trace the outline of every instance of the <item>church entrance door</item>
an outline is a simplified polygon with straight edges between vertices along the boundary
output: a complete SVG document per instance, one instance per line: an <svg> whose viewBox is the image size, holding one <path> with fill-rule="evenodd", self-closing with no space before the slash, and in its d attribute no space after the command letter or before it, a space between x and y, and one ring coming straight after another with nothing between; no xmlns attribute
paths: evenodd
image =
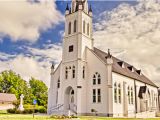
<svg viewBox="0 0 160 120"><path fill-rule="evenodd" d="M75 100L74 95L75 94L73 88L69 86L69 88L68 86L65 92L64 105L67 110L74 110L74 105L75 101L74 98Z"/></svg>
<svg viewBox="0 0 160 120"><path fill-rule="evenodd" d="M71 89L70 94L69 106L71 110L74 110L74 90L72 90Z"/></svg>

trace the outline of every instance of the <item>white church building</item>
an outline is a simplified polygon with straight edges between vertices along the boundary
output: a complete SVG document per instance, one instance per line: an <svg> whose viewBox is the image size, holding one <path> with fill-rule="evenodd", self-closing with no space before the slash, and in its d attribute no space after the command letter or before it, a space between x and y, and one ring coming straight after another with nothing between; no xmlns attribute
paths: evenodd
<svg viewBox="0 0 160 120"><path fill-rule="evenodd" d="M94 47L94 40L92 36L92 8L88 6L87 0L72 0L71 9L67 4L65 15L65 34L63 42L63 47L62 60L58 67L54 70L54 65L52 65L51 70L51 79L49 91L48 95L48 114L62 115L70 113L80 115L93 115L115 117L133 117L136 115L143 113L147 114L155 112L159 110L158 87L150 80L146 76L142 74L141 70L137 70L136 68L129 64L111 55L110 51L104 52L99 49Z"/></svg>

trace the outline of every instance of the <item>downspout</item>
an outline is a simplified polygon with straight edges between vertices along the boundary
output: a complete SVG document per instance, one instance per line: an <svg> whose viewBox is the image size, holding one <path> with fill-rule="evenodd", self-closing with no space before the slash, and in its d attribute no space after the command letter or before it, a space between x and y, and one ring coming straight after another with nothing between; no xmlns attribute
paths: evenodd
<svg viewBox="0 0 160 120"><path fill-rule="evenodd" d="M135 80L134 79L134 83L135 95L135 113L137 113L137 92Z"/></svg>

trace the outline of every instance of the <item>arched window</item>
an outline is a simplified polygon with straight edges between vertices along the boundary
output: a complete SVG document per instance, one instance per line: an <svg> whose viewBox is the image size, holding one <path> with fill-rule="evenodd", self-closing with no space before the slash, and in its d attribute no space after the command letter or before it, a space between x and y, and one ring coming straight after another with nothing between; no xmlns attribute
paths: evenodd
<svg viewBox="0 0 160 120"><path fill-rule="evenodd" d="M57 87L58 88L60 88L60 80L58 78Z"/></svg>
<svg viewBox="0 0 160 120"><path fill-rule="evenodd" d="M68 68L66 66L65 73L65 78L68 79Z"/></svg>
<svg viewBox="0 0 160 120"><path fill-rule="evenodd" d="M130 87L128 85L128 102L130 105Z"/></svg>
<svg viewBox="0 0 160 120"><path fill-rule="evenodd" d="M68 29L68 34L71 34L71 22L69 22Z"/></svg>
<svg viewBox="0 0 160 120"><path fill-rule="evenodd" d="M83 22L83 33L85 33L85 24L86 24L84 20Z"/></svg>
<svg viewBox="0 0 160 120"><path fill-rule="evenodd" d="M99 73L98 76L98 84L101 84L101 77Z"/></svg>
<svg viewBox="0 0 160 120"><path fill-rule="evenodd" d="M118 95L119 103L121 103L121 86L122 85L118 84Z"/></svg>
<svg viewBox="0 0 160 120"><path fill-rule="evenodd" d="M114 102L117 103L117 85L118 84L114 83Z"/></svg>
<svg viewBox="0 0 160 120"><path fill-rule="evenodd" d="M75 78L75 66L73 66L72 71L72 77Z"/></svg>
<svg viewBox="0 0 160 120"><path fill-rule="evenodd" d="M89 22L87 25L87 35L89 35Z"/></svg>
<svg viewBox="0 0 160 120"><path fill-rule="evenodd" d="M131 104L133 104L133 90L131 86Z"/></svg>
<svg viewBox="0 0 160 120"><path fill-rule="evenodd" d="M83 76L81 77L85 78L85 67L83 65L83 74L82 72Z"/></svg>
<svg viewBox="0 0 160 120"><path fill-rule="evenodd" d="M77 28L77 21L75 19L74 24L74 32L76 32Z"/></svg>
<svg viewBox="0 0 160 120"><path fill-rule="evenodd" d="M96 75L93 75L93 85L97 84L96 83Z"/></svg>
<svg viewBox="0 0 160 120"><path fill-rule="evenodd" d="M93 85L100 84L101 84L101 77L99 73L97 71L93 76Z"/></svg>

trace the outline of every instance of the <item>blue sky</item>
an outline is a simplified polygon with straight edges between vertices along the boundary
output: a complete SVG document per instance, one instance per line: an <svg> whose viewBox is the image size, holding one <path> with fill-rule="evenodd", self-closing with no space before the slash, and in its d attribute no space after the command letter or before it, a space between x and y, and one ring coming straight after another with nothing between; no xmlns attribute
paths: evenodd
<svg viewBox="0 0 160 120"><path fill-rule="evenodd" d="M62 31L63 33L64 27L64 22L61 22L61 23L55 26L51 27L47 30L40 33L40 36L36 42L32 43L29 42L22 39L19 39L18 42L12 42L12 38L8 37L9 36L4 36L3 40L0 44L0 51L3 52L10 54L17 54L24 53L27 51L20 49L19 48L19 47L24 45L41 48L44 44L48 43L48 40L51 40L51 43L57 43L62 42L63 36L59 33ZM97 16L102 12L107 11L105 10L110 11L118 6L119 4L126 3L133 5L137 3L134 1L127 2L127 1L93 1L89 1L89 4L91 4L93 8L93 14L94 14L93 18L93 22L96 21L96 16ZM66 6L67 3L71 4L71 1L56 1L57 9L64 15L65 10ZM38 14L40 14L39 12Z"/></svg>
<svg viewBox="0 0 160 120"><path fill-rule="evenodd" d="M46 0L46 2L32 2L35 0L23 0L20 2L15 1L11 3L7 2L0 2L0 18L2 22L0 24L0 71L11 69L20 74L25 79L29 79L31 76L44 81L48 86L49 80L50 65L53 61L57 64L61 61L61 54L62 48L61 44L63 39L64 29L64 15L66 4L72 1L56 1ZM156 40L159 39L159 28L155 28L155 23L157 27L159 24L158 20L160 15L158 13L160 3L154 0L151 2L139 1L141 2L131 1L109 1L88 1L92 5L93 13L93 25L94 30L95 46L103 50L110 48L113 53L116 56L134 65L140 69L140 68L145 71L143 72L156 81L157 81L160 75L159 74L160 66L156 66L160 57L155 57L154 62L155 60L156 65L151 63L153 62L145 58L151 57L158 56L160 54L155 55L154 52L159 49L159 42ZM154 76L150 74L150 70L154 71ZM136 56L132 59L131 56ZM135 50L139 51L138 54ZM135 49L135 44L137 48Z"/></svg>

